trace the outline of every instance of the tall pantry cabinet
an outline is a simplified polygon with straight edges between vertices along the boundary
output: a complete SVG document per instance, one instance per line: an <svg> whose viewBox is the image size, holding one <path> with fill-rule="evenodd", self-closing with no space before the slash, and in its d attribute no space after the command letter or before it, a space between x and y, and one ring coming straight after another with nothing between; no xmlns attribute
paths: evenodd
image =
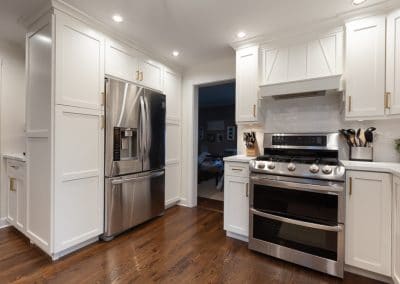
<svg viewBox="0 0 400 284"><path fill-rule="evenodd" d="M87 25L55 9L52 12L42 17L31 26L26 39L27 81L27 123L26 127L27 147L27 234L34 243L55 259L61 256L71 248L96 240L103 231L103 164L104 142L102 93L104 88L104 37Z"/></svg>

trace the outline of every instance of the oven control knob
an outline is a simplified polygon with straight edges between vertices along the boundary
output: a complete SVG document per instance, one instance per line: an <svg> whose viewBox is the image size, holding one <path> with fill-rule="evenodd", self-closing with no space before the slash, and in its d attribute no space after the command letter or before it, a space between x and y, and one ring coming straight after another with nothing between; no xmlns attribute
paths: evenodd
<svg viewBox="0 0 400 284"><path fill-rule="evenodd" d="M331 167L326 165L326 167L325 165L322 169L322 172L325 174L331 174L332 172L332 168Z"/></svg>
<svg viewBox="0 0 400 284"><path fill-rule="evenodd" d="M287 167L289 171L295 171L296 167L297 166L293 163L289 163Z"/></svg>
<svg viewBox="0 0 400 284"><path fill-rule="evenodd" d="M258 168L260 169L264 169L265 167L265 163L258 163Z"/></svg>
<svg viewBox="0 0 400 284"><path fill-rule="evenodd" d="M316 164L312 164L309 169L311 173L318 173L319 171L319 166Z"/></svg>
<svg viewBox="0 0 400 284"><path fill-rule="evenodd" d="M273 162L271 162L267 165L268 169L273 170L275 167L275 163Z"/></svg>

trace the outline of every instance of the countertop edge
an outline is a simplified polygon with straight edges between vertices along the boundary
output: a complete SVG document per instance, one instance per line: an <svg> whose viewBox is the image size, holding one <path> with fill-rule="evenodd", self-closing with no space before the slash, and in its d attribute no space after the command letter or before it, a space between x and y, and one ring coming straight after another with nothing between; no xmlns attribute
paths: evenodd
<svg viewBox="0 0 400 284"><path fill-rule="evenodd" d="M3 159L9 159L17 161L26 162L26 157L21 154L7 153L3 154L2 155Z"/></svg>

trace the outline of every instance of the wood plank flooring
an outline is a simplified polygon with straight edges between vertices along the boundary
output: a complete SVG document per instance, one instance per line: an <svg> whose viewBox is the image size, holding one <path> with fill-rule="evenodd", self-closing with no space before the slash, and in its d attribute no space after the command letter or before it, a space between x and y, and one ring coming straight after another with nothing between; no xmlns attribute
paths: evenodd
<svg viewBox="0 0 400 284"><path fill-rule="evenodd" d="M188 208L176 206L168 210L164 216L142 225L110 242L98 242L57 261L53 262L37 248L29 244L28 240L13 228L0 229L0 283L165 283L299 283L379 283L372 280L346 273L344 281L263 255L248 250L246 243L226 237L223 228L223 219L221 213L200 208Z"/></svg>
<svg viewBox="0 0 400 284"><path fill-rule="evenodd" d="M206 209L218 212L223 213L223 201L216 200L207 198L199 197L197 199L197 206L200 208Z"/></svg>

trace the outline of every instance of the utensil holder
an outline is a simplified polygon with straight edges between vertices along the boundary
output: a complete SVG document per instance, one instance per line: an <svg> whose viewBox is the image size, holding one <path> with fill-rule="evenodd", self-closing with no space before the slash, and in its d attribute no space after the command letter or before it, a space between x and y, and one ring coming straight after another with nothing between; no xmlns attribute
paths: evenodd
<svg viewBox="0 0 400 284"><path fill-rule="evenodd" d="M373 147L350 147L350 160L357 161L368 161L372 162L373 160Z"/></svg>

